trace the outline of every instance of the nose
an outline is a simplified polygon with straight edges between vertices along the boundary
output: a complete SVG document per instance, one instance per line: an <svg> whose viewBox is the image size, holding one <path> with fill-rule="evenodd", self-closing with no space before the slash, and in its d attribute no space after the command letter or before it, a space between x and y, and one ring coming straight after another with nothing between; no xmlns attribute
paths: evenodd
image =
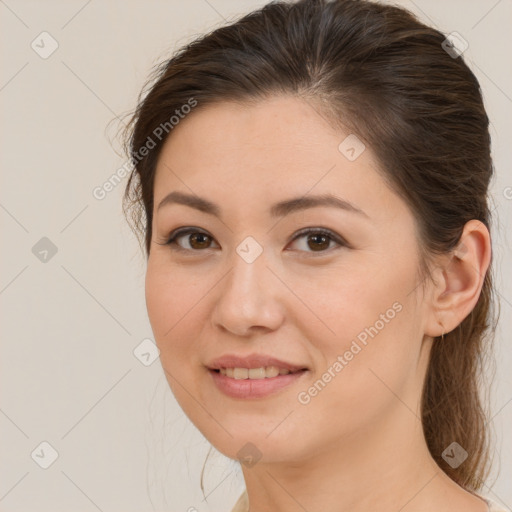
<svg viewBox="0 0 512 512"><path fill-rule="evenodd" d="M214 327L241 337L249 337L254 334L278 329L284 319L284 310L282 296L285 288L270 268L264 252L254 261L250 263L246 261L235 250L229 260L230 270L216 288L215 304L212 314L212 320Z"/></svg>

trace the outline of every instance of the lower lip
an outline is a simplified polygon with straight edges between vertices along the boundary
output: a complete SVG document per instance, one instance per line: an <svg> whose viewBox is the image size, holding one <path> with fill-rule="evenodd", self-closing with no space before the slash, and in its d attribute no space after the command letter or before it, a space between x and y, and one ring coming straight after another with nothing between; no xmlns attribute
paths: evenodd
<svg viewBox="0 0 512 512"><path fill-rule="evenodd" d="M307 370L269 378L257 379L235 379L224 375L214 370L209 370L214 382L220 391L229 396L235 398L249 399L266 397L298 381L303 375L307 373Z"/></svg>

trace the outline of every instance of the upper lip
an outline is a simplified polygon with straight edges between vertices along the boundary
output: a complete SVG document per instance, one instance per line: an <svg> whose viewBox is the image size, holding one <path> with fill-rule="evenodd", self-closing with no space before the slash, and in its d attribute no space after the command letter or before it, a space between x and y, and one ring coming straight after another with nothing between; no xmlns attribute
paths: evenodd
<svg viewBox="0 0 512 512"><path fill-rule="evenodd" d="M293 364L264 354L250 354L246 356L239 356L235 354L227 354L213 360L209 364L205 365L210 369L231 368L257 368L270 366L274 366L280 369L286 369L292 372L300 370L307 369L305 366Z"/></svg>

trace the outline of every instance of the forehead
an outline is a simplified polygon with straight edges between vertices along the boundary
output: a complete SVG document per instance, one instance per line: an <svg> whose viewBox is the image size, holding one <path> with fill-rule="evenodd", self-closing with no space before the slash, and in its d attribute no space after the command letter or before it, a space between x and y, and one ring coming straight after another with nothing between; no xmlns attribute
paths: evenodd
<svg viewBox="0 0 512 512"><path fill-rule="evenodd" d="M229 168L233 166L239 161L250 162L255 156L259 159L253 164L263 163L267 160L275 162L289 161L296 163L306 156L317 159L320 147L326 158L337 156L337 142L341 135L337 133L322 119L314 108L304 101L297 98L285 96L272 98L253 104L241 105L237 103L219 103L201 108L200 106L174 128L164 146L163 152L168 154L173 153L175 158L185 157L189 163L193 161L204 162L211 158L215 159L211 164L217 161L230 162Z"/></svg>
<svg viewBox="0 0 512 512"><path fill-rule="evenodd" d="M277 202L282 199L306 194L310 191L316 194L333 193L358 205L363 209L365 204L379 209L385 202L388 210L393 201L400 201L386 186L377 169L377 163L370 149L366 148L354 161L349 160L339 148L350 134L333 128L314 106L297 97L277 96L254 104L220 103L196 108L175 127L166 141L159 156L154 187L154 202L156 206L170 191L179 190L211 198L222 205L254 206Z"/></svg>

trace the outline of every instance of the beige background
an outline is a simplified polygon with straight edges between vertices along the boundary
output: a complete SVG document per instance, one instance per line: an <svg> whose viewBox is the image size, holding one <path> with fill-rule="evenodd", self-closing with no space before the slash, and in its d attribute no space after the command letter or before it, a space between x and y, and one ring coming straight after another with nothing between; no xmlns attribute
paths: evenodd
<svg viewBox="0 0 512 512"><path fill-rule="evenodd" d="M147 367L132 352L152 334L146 315L144 297L144 259L121 213L120 199L125 180L102 200L93 197L93 189L103 184L126 161L113 150L105 129L110 120L134 107L136 97L152 66L195 36L260 5L263 1L207 0L102 0L44 1L0 0L1 73L0 77L1 145L0 219L2 230L0 293L2 338L0 416L2 455L0 463L0 511L21 512L190 510L229 510L244 485L238 465L218 454L210 458L204 486L209 502L204 501L199 486L199 475L209 445L182 413L169 392L158 358ZM496 435L496 467L487 493L512 508L512 437L503 434L512 431L512 353L511 344L512 292L510 228L512 224L511 122L512 114L511 32L512 0L477 0L398 1L446 33L457 31L470 43L465 56L480 81L492 124L493 150L498 177L493 184L494 204L500 221L495 225L494 246L502 313L497 342L497 382L492 402ZM58 49L45 60L30 45L45 30L58 42ZM58 458L47 470L40 467L52 455L44 440L58 452ZM53 256L47 241L39 242L46 236L58 251Z"/></svg>

